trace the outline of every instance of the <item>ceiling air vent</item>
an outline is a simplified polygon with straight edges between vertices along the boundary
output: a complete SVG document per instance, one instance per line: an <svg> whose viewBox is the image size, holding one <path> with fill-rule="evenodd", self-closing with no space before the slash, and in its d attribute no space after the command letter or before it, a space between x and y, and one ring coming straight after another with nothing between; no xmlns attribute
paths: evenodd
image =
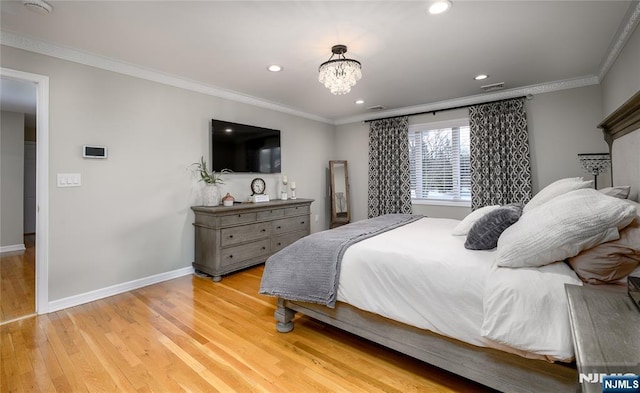
<svg viewBox="0 0 640 393"><path fill-rule="evenodd" d="M504 88L504 82L501 82L497 83L481 86L481 89L485 91L486 92L498 90L500 90Z"/></svg>
<svg viewBox="0 0 640 393"><path fill-rule="evenodd" d="M367 110L372 111L380 111L385 109L385 107L381 105L375 105L377 106L372 106L367 108Z"/></svg>

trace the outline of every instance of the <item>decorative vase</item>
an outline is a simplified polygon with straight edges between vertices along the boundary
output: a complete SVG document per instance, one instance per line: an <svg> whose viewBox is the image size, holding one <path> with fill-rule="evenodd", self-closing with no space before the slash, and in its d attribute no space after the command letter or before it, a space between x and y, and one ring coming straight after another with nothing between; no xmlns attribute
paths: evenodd
<svg viewBox="0 0 640 393"><path fill-rule="evenodd" d="M227 193L225 197L222 199L223 203L223 205L229 207L234 205L234 197L229 194L231 193Z"/></svg>
<svg viewBox="0 0 640 393"><path fill-rule="evenodd" d="M218 206L220 203L220 190L216 184L205 184L202 190L203 202L203 206Z"/></svg>

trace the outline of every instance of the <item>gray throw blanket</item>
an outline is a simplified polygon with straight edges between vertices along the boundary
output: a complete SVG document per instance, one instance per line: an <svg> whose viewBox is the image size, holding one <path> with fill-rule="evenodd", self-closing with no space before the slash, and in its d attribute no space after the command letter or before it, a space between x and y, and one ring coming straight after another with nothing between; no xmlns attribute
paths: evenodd
<svg viewBox="0 0 640 393"><path fill-rule="evenodd" d="M422 215L392 214L356 222L329 230L316 233L301 239L271 256L266 262L260 289L261 294L276 296L286 299L324 304L332 308L335 306L340 268L342 257L347 248L351 245L376 235L420 219Z"/></svg>

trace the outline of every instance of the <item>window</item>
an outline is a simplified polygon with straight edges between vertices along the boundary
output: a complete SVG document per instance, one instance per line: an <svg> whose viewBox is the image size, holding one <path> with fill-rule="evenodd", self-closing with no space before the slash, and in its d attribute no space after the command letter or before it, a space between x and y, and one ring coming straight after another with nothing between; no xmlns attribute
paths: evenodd
<svg viewBox="0 0 640 393"><path fill-rule="evenodd" d="M467 118L453 121L415 125L409 126L410 162L411 190L412 198L414 202L424 201L447 204L458 204L469 206L471 201L470 170L470 133Z"/></svg>

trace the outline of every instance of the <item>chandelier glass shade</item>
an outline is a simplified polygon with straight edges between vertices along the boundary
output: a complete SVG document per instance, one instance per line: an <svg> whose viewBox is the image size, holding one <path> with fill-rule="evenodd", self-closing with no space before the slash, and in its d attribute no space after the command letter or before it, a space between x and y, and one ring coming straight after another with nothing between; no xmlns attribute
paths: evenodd
<svg viewBox="0 0 640 393"><path fill-rule="evenodd" d="M323 84L335 95L340 95L349 93L351 89L362 76L361 69L361 63L356 60L346 58L343 54L347 52L347 47L344 45L336 45L332 47L332 55L329 60L321 64L319 68L319 82Z"/></svg>

